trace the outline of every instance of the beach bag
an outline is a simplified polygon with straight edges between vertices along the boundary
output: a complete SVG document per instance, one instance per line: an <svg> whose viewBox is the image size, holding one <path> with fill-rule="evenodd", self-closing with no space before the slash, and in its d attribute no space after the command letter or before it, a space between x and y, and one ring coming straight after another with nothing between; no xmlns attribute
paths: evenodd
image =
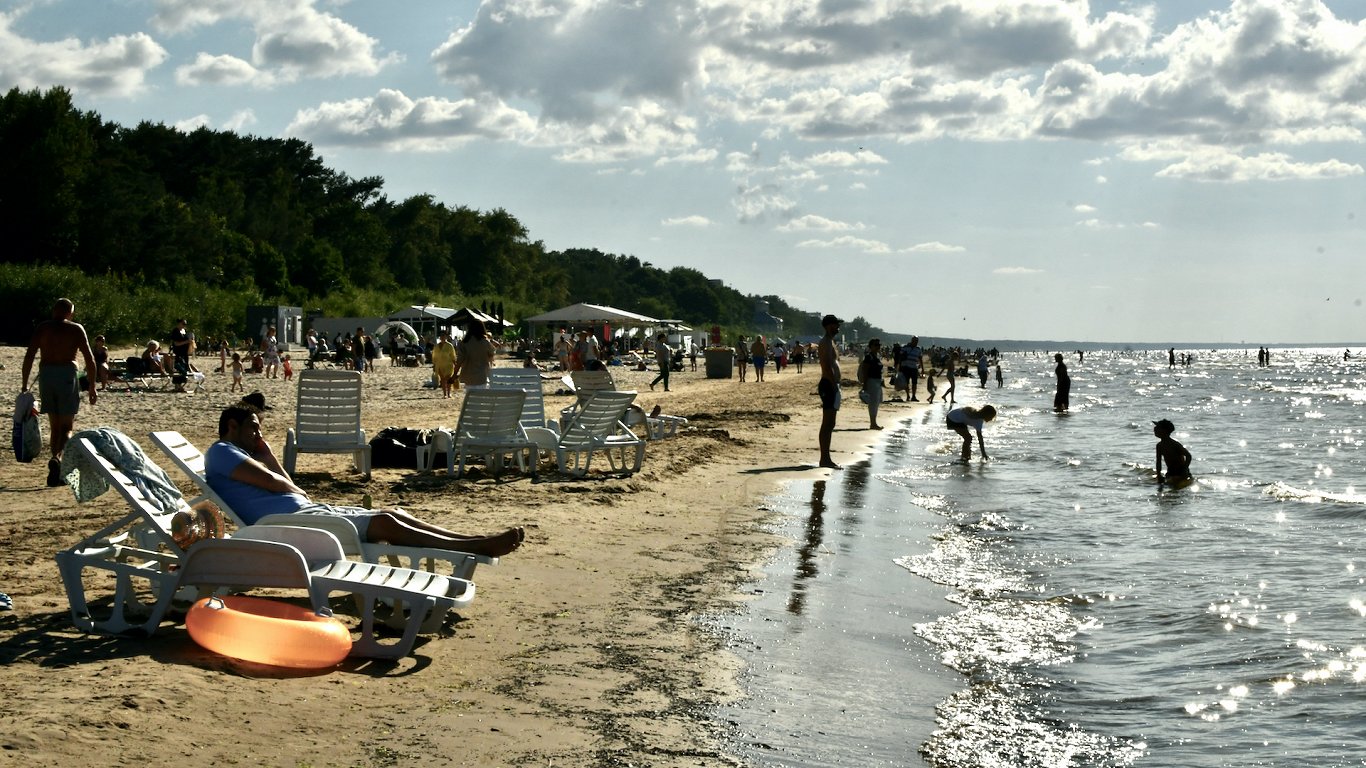
<svg viewBox="0 0 1366 768"><path fill-rule="evenodd" d="M16 460L23 463L32 462L42 451L43 439L34 396L31 392L21 392L17 399L14 413L13 434L13 446Z"/></svg>
<svg viewBox="0 0 1366 768"><path fill-rule="evenodd" d="M416 464L418 447L431 443L431 430L394 427L385 427L369 442L371 449L371 463L373 467L412 469Z"/></svg>

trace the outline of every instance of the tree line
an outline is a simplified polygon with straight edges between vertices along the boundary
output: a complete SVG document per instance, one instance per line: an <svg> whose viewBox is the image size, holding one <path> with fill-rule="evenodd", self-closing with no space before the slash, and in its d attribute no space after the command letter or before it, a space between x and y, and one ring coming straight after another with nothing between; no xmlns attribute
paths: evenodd
<svg viewBox="0 0 1366 768"><path fill-rule="evenodd" d="M247 305L272 304L318 308L332 316L376 316L413 303L463 307L500 302L511 320L580 301L613 306L656 317L682 320L697 327L722 326L729 333L752 331L756 298L768 300L770 313L783 318L787 334L819 335L818 321L777 297L746 295L687 267L660 269L634 257L585 248L550 251L510 212L447 205L423 193L398 202L384 195L382 177L354 178L326 166L308 143L297 139L263 138L201 128L188 132L147 121L130 128L104 121L96 113L77 109L65 88L44 91L11 89L0 101L0 227L8 243L0 254L0 321L8 343L25 343L33 322L45 317L55 295L70 295L86 325L122 342L164 332L173 317L186 316L201 334L228 336L241 326Z"/></svg>

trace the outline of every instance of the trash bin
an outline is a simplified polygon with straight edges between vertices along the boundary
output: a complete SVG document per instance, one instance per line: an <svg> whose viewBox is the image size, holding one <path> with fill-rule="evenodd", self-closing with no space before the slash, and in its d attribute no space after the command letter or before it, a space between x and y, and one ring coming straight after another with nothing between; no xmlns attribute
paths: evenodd
<svg viewBox="0 0 1366 768"><path fill-rule="evenodd" d="M732 378L734 366L734 350L727 347L720 347L716 348L708 348L704 351L705 359L705 368L706 378Z"/></svg>

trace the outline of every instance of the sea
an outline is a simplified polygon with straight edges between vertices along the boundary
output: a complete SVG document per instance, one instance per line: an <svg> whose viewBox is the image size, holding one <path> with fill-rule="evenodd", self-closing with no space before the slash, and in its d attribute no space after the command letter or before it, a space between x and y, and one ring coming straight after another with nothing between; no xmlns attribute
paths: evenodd
<svg viewBox="0 0 1366 768"><path fill-rule="evenodd" d="M1051 353L1004 355L1005 387L959 377L958 405L995 404L1000 414L984 431L990 459L960 463L961 439L944 427L945 405L921 406L883 435L873 455L821 480L794 482L770 501L774 531L788 540L745 591L744 607L702 619L744 661L744 699L715 713L733 754L752 766L1240 766L1366 766L1366 359L1345 359L1342 348L1272 349L1269 365L1258 365L1256 350L1195 350L1188 365L1169 366L1166 352L1091 352L1066 355L1073 383L1068 413L1053 412L1054 374ZM1154 421L1165 417L1193 456L1194 484L1174 490L1156 483ZM838 428L860 427L865 411L847 399Z"/></svg>

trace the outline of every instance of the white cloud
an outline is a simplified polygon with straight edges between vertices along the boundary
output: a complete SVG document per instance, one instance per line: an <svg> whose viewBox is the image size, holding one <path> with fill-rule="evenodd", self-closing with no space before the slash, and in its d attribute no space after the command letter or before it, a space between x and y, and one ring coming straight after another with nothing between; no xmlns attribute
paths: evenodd
<svg viewBox="0 0 1366 768"><path fill-rule="evenodd" d="M1128 147L1122 153L1123 158L1137 162L1152 162L1167 163L1157 173L1157 177L1190 179L1196 181L1221 182L1273 181L1295 179L1324 179L1363 175L1362 165L1330 159L1316 162L1299 162L1281 152L1266 152L1245 156L1221 147L1186 147L1169 141Z"/></svg>
<svg viewBox="0 0 1366 768"><path fill-rule="evenodd" d="M6 88L37 89L63 86L79 94L125 97L139 94L146 90L146 77L168 58L169 53L148 34L115 35L105 39L85 42L71 38L50 42L37 41L18 34L13 27L24 14L23 9L0 14L0 81Z"/></svg>
<svg viewBox="0 0 1366 768"><path fill-rule="evenodd" d="M175 129L186 133L192 132L197 129L211 126L211 121L207 114L200 114L193 117L184 119L176 122L172 125Z"/></svg>
<svg viewBox="0 0 1366 768"><path fill-rule="evenodd" d="M703 165L713 162L719 155L718 150L707 148L660 158L655 162L656 166L679 165Z"/></svg>
<svg viewBox="0 0 1366 768"><path fill-rule="evenodd" d="M239 133L243 133L258 122L254 110L247 108L238 111L231 115L228 120L223 123L223 129Z"/></svg>
<svg viewBox="0 0 1366 768"><path fill-rule="evenodd" d="M270 74L257 69L248 62L237 57L226 55L215 56L200 52L192 64L180 66L176 70L176 82L181 85L215 85L238 86L242 85L269 86L275 81Z"/></svg>
<svg viewBox="0 0 1366 768"><path fill-rule="evenodd" d="M882 254L891 253L892 249L886 244L880 241L848 236L843 236L828 240L808 240L798 243L796 247L801 248L834 249L851 249L873 254Z"/></svg>
<svg viewBox="0 0 1366 768"><path fill-rule="evenodd" d="M1028 275L1041 274L1045 270L1023 267L1001 267L993 270L993 274L1010 276L1023 275Z"/></svg>
<svg viewBox="0 0 1366 768"><path fill-rule="evenodd" d="M929 242L921 243L902 249L902 252L911 253L949 253L964 252L968 249L962 246L947 244L937 241L931 241Z"/></svg>
<svg viewBox="0 0 1366 768"><path fill-rule="evenodd" d="M394 55L380 56L377 41L335 15L318 10L313 0L157 0L158 9L152 21L156 28L172 34L184 33L200 28L241 21L251 25L255 37L250 56L250 66L270 77L286 81L299 79L373 75L399 59Z"/></svg>
<svg viewBox="0 0 1366 768"><path fill-rule="evenodd" d="M807 214L793 219L778 227L777 230L783 232L816 231L836 232L841 231L860 231L866 228L862 223L849 223L835 220L816 215Z"/></svg>
<svg viewBox="0 0 1366 768"><path fill-rule="evenodd" d="M671 227L677 226L699 227L709 227L712 223L707 217L699 215L691 215L689 216L664 219L660 224Z"/></svg>
<svg viewBox="0 0 1366 768"><path fill-rule="evenodd" d="M300 136L320 145L356 145L427 151L442 150L476 138L490 138L525 142L534 135L535 123L526 114L499 103L489 103L466 99L455 101L433 98L411 99L401 92L385 88L372 97L324 103L315 108L300 110L286 129L286 134Z"/></svg>
<svg viewBox="0 0 1366 768"><path fill-rule="evenodd" d="M1073 211L1080 213L1092 213L1097 210L1094 206L1087 204L1078 204L1073 207Z"/></svg>

